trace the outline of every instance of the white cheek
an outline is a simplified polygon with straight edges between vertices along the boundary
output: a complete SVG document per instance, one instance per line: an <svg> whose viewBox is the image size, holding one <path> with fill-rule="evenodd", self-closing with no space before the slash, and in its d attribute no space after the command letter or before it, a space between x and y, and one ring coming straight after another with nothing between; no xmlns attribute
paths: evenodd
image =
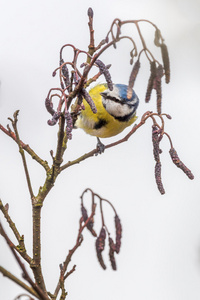
<svg viewBox="0 0 200 300"><path fill-rule="evenodd" d="M122 105L121 104L108 99L102 101L105 106L105 110L106 109L108 113L116 117L123 117L130 114L133 110L134 109L127 105L126 104Z"/></svg>

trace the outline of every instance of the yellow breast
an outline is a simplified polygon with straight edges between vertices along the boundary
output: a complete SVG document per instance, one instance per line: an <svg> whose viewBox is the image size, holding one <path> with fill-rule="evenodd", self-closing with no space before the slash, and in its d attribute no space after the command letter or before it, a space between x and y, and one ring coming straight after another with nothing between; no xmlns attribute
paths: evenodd
<svg viewBox="0 0 200 300"><path fill-rule="evenodd" d="M122 122L117 120L108 113L103 106L102 101L102 97L100 93L106 90L107 86L103 84L100 84L91 89L89 93L96 106L97 110L96 114L93 113L90 107L87 102L83 99L83 103L85 107L85 110L82 110L81 113L76 122L76 127L81 128L87 133L94 136L101 138L111 137L116 135L123 131L126 127L131 125L137 118L135 115L127 122Z"/></svg>

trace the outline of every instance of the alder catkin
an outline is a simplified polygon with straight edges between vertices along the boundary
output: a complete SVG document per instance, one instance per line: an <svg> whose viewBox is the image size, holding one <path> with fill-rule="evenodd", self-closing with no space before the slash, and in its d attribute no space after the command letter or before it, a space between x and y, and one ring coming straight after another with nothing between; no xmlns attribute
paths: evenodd
<svg viewBox="0 0 200 300"><path fill-rule="evenodd" d="M99 68L101 74L103 74L106 80L108 87L109 90L113 90L113 84L110 73L108 70L109 69L111 65L104 66L106 65L100 60L96 60L95 63Z"/></svg>
<svg viewBox="0 0 200 300"><path fill-rule="evenodd" d="M121 246L122 230L121 222L118 215L115 215L115 222L116 238L115 249L116 253L119 253Z"/></svg>
<svg viewBox="0 0 200 300"><path fill-rule="evenodd" d="M162 95L162 92L161 79L163 75L163 69L162 65L158 65L158 67L156 69L156 77L154 79L154 89L156 90L157 100L157 113L160 114L161 114Z"/></svg>
<svg viewBox="0 0 200 300"><path fill-rule="evenodd" d="M161 194L165 194L165 191L162 183L161 174L161 162L156 162L155 169L155 176L156 182L158 189L159 190Z"/></svg>
<svg viewBox="0 0 200 300"><path fill-rule="evenodd" d="M150 101L151 95L153 88L153 86L154 80L156 76L156 63L157 62L153 61L151 62L150 63L150 76L148 82L146 93L145 100L146 103Z"/></svg>
<svg viewBox="0 0 200 300"><path fill-rule="evenodd" d="M173 148L172 147L169 151L171 157L174 164L184 172L188 177L188 178L192 180L193 178L194 180L194 175L192 173L184 164L180 159L175 149Z"/></svg>
<svg viewBox="0 0 200 300"><path fill-rule="evenodd" d="M132 71L130 75L129 81L129 85L128 86L132 89L133 87L137 76L140 68L140 62L141 61L137 60L134 65Z"/></svg>
<svg viewBox="0 0 200 300"><path fill-rule="evenodd" d="M94 221L92 217L87 224L86 226L89 231L90 231L92 235L96 237L97 235L93 228L94 224ZM83 204L81 206L81 211L84 223L85 222L88 220L88 216L87 211Z"/></svg>
<svg viewBox="0 0 200 300"><path fill-rule="evenodd" d="M117 270L116 263L114 255L115 249L115 245L111 237L109 237L109 257L111 264L113 270L116 270L116 268Z"/></svg>
<svg viewBox="0 0 200 300"><path fill-rule="evenodd" d="M53 108L53 104L48 97L45 99L45 106L48 112L53 116L55 112L55 110Z"/></svg>
<svg viewBox="0 0 200 300"><path fill-rule="evenodd" d="M56 124L61 114L60 112L54 112L52 119L47 121L48 125L53 126Z"/></svg>
<svg viewBox="0 0 200 300"><path fill-rule="evenodd" d="M84 98L89 105L91 109L94 114L97 113L97 110L95 105L91 97L87 91L85 90L87 89L82 88L81 92Z"/></svg>
<svg viewBox="0 0 200 300"><path fill-rule="evenodd" d="M70 83L69 72L66 63L62 68L62 73L64 77L63 79L65 83L66 87L70 85ZM64 60L62 59L60 59L60 67L64 62Z"/></svg>
<svg viewBox="0 0 200 300"><path fill-rule="evenodd" d="M165 75L165 82L168 83L170 82L170 64L168 51L167 47L165 43L163 43L160 45L162 58L164 67Z"/></svg>
<svg viewBox="0 0 200 300"><path fill-rule="evenodd" d="M101 266L105 271L106 267L104 263L102 255L102 251L104 250L105 246L106 232L104 228L105 227L102 227L99 235L97 239L96 240L96 251L98 260Z"/></svg>

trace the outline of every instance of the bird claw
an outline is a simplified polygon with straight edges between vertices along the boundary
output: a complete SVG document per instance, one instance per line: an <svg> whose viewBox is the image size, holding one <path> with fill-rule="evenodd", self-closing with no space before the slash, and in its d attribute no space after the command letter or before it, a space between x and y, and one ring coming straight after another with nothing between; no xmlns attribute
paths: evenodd
<svg viewBox="0 0 200 300"><path fill-rule="evenodd" d="M105 149L105 145L101 142L99 138L97 136L97 144L96 149L97 147L97 151L96 155L101 154L103 153Z"/></svg>

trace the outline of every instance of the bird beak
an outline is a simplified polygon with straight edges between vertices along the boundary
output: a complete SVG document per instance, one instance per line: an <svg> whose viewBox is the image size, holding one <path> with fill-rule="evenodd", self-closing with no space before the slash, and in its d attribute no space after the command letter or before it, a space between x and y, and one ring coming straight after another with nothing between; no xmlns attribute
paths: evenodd
<svg viewBox="0 0 200 300"><path fill-rule="evenodd" d="M100 95L105 98L106 98L107 94L107 92L101 92Z"/></svg>

